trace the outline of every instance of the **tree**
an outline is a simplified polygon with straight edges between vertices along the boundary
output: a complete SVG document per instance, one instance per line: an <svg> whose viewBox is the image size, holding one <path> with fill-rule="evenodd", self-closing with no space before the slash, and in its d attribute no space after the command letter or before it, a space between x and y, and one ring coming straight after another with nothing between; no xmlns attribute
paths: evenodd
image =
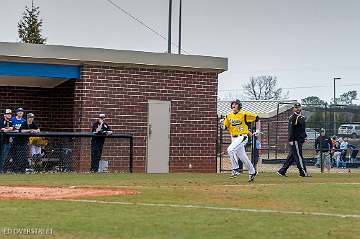
<svg viewBox="0 0 360 239"><path fill-rule="evenodd" d="M246 96L251 99L256 100L280 100L281 98L285 98L287 97L282 95L282 88L278 88L277 85L277 78L274 76L260 76L256 77L251 77L248 83L246 83L243 87Z"/></svg>
<svg viewBox="0 0 360 239"><path fill-rule="evenodd" d="M339 96L341 97L336 99L338 100L336 102L339 104L352 105L354 100L358 99L357 98L357 91L355 90L353 91L349 91Z"/></svg>
<svg viewBox="0 0 360 239"><path fill-rule="evenodd" d="M326 103L325 101L320 99L319 97L315 96L311 96L307 97L301 100L301 103L304 105L317 105L322 106L327 105L327 101Z"/></svg>
<svg viewBox="0 0 360 239"><path fill-rule="evenodd" d="M19 37L21 42L27 43L40 44L45 44L46 40L46 38L42 37L41 32L41 28L43 24L43 20L40 17L40 12L39 7L34 5L34 1L32 1L30 9L27 5L26 7L21 20L19 21L18 26L18 31Z"/></svg>

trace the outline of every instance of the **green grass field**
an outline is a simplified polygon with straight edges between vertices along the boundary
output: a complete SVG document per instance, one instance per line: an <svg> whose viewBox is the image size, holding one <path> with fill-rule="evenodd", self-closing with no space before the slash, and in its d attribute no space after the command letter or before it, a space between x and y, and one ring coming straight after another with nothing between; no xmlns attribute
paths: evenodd
<svg viewBox="0 0 360 239"><path fill-rule="evenodd" d="M0 185L94 186L99 187L123 187L136 190L138 194L130 196L115 196L83 198L79 201L35 200L0 200L0 238L14 238L14 235L5 235L2 228L52 228L54 235L42 235L41 238L238 238L307 238L360 238L360 174L315 174L310 178L301 178L291 173L288 178L281 178L272 173L261 173L254 183L248 183L245 174L237 179L228 179L228 174L168 174L162 175L140 174L49 174L27 175L0 175ZM40 236L22 236L18 238L36 238Z"/></svg>

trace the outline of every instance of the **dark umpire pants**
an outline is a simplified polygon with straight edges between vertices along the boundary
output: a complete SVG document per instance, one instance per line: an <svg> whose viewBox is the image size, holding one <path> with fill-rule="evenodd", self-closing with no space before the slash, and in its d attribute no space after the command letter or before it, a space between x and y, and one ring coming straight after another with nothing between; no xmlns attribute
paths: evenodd
<svg viewBox="0 0 360 239"><path fill-rule="evenodd" d="M99 162L101 159L102 151L105 139L105 137L92 137L91 144L91 167L90 171L94 172L98 172L99 166Z"/></svg>
<svg viewBox="0 0 360 239"><path fill-rule="evenodd" d="M290 166L295 162L299 171L300 176L307 176L307 172L305 163L303 159L302 150L302 145L304 144L297 141L294 141L294 143L291 147L291 149L287 157L287 159L283 166L278 172L284 175L287 171Z"/></svg>

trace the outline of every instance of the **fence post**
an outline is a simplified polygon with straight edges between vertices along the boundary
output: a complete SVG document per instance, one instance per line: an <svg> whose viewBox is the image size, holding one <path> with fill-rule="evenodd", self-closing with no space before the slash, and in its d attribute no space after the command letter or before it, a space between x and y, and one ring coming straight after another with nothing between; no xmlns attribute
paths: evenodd
<svg viewBox="0 0 360 239"><path fill-rule="evenodd" d="M130 156L129 169L130 173L133 173L133 137L131 134L130 139L130 154L129 152Z"/></svg>
<svg viewBox="0 0 360 239"><path fill-rule="evenodd" d="M215 172L217 173L218 167L218 161L219 145L219 118L217 115L217 120L216 127L217 125L216 132L216 152L215 156L216 164Z"/></svg>
<svg viewBox="0 0 360 239"><path fill-rule="evenodd" d="M254 134L252 134L251 139L251 161L255 169L255 146L256 148L255 143L255 138ZM256 132L256 124L255 126L252 122L253 126L252 127L252 132Z"/></svg>
<svg viewBox="0 0 360 239"><path fill-rule="evenodd" d="M0 132L0 161L1 159L0 163L1 169L0 167L0 172L1 174L4 170L5 162L5 158L3 152L4 152L3 147L4 147L3 142L4 133L2 132Z"/></svg>
<svg viewBox="0 0 360 239"><path fill-rule="evenodd" d="M219 171L221 174L222 170L222 152L223 136L223 130L221 126L220 127L219 132L220 130L219 147L219 168L220 166ZM222 118L222 115L219 117Z"/></svg>
<svg viewBox="0 0 360 239"><path fill-rule="evenodd" d="M269 161L270 157L270 122L268 122L267 125L267 142L268 140L267 144L268 158Z"/></svg>

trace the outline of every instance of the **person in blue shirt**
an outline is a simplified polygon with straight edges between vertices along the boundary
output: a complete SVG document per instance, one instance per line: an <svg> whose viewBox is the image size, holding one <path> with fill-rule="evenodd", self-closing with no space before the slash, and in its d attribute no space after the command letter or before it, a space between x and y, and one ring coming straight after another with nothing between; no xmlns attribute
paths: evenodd
<svg viewBox="0 0 360 239"><path fill-rule="evenodd" d="M25 121L26 123L26 121L23 117L24 113L24 109L20 107L16 109L16 116L12 117L11 121L14 127L14 130L19 130L21 126Z"/></svg>
<svg viewBox="0 0 360 239"><path fill-rule="evenodd" d="M13 162L11 166L12 171L16 173L25 173L26 167L26 161L25 157L27 153L27 145L22 143L21 138L24 136L15 136L17 137L13 137L13 141L11 147L11 155L13 159ZM20 130L21 126L27 121L23 118L24 113L24 109L20 107L16 109L16 115L11 119L14 129L15 132L20 132Z"/></svg>
<svg viewBox="0 0 360 239"><path fill-rule="evenodd" d="M317 153L319 153L316 165L321 167L323 165L327 170L328 174L330 172L331 166L331 157L330 153L332 148L332 142L330 137L326 135L326 132L324 128L322 128L320 132L320 136L317 137L315 141L315 148Z"/></svg>

